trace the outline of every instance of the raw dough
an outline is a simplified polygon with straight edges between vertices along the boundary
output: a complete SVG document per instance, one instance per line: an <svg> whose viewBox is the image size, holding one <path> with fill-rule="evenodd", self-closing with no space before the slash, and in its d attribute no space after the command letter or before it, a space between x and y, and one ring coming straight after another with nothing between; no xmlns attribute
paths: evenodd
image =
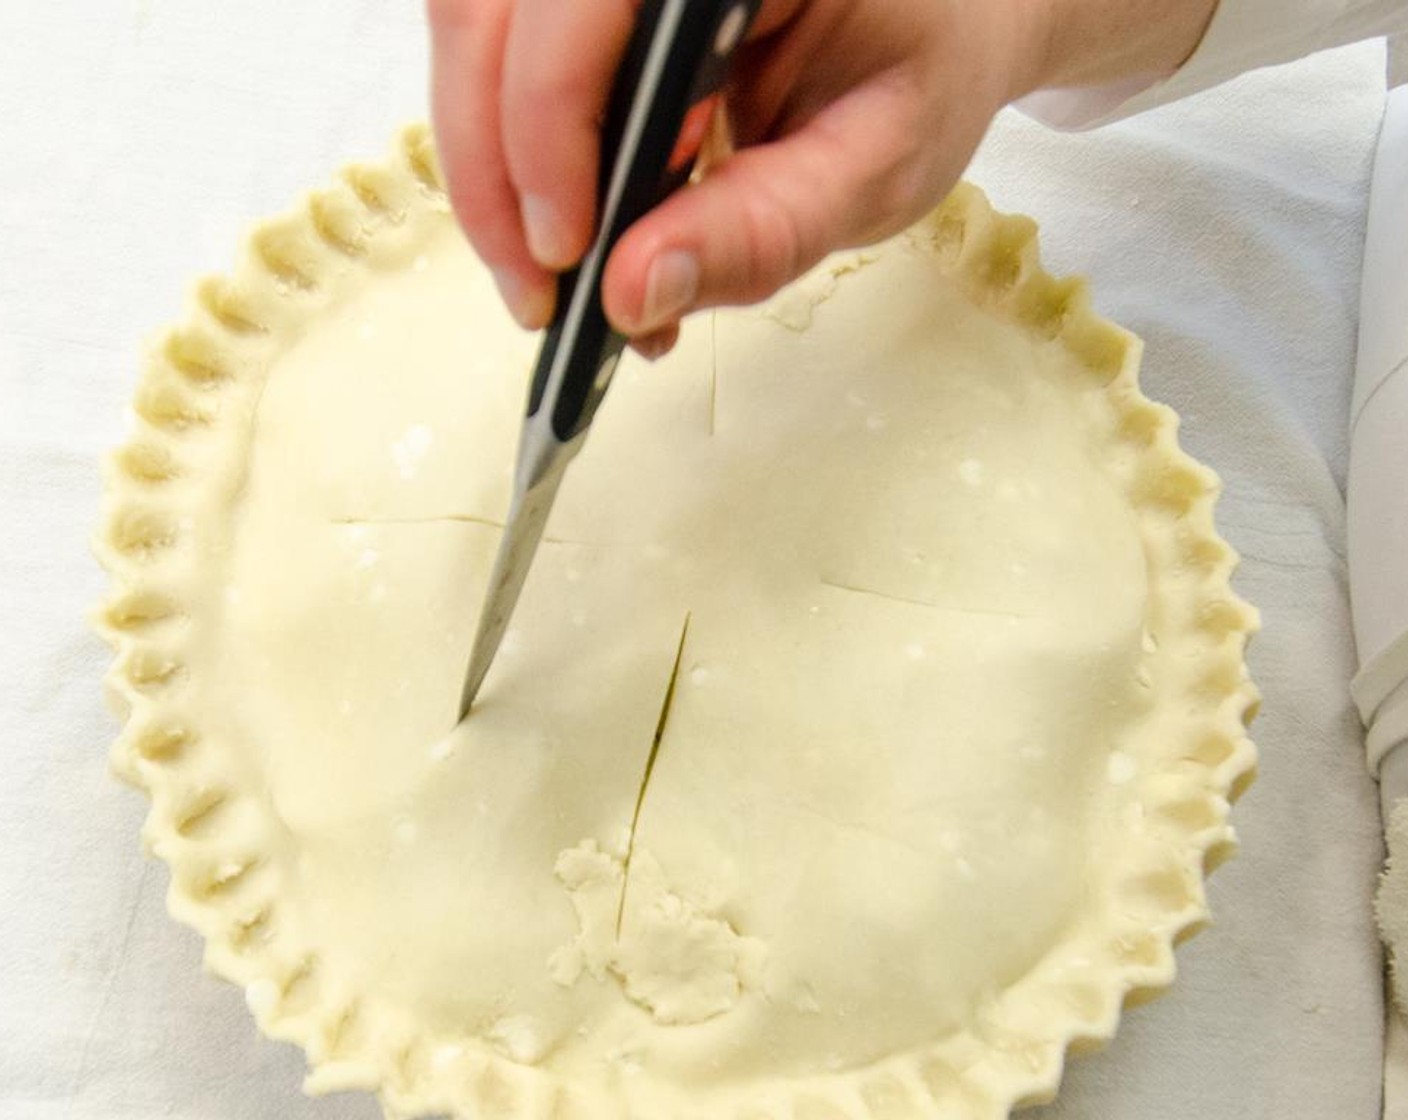
<svg viewBox="0 0 1408 1120"><path fill-rule="evenodd" d="M995 218L968 187L925 224L875 250L836 258L764 308L695 316L666 362L625 365L561 496L503 649L466 724L452 727L460 680L506 507L513 444L536 340L514 328L448 215L422 135L411 133L397 162L355 171L296 218L260 231L247 274L203 287L198 322L165 342L138 403L144 427L120 458L106 554L120 581L106 622L122 648L114 689L134 711L116 759L155 795L149 839L175 871L174 909L208 934L214 967L246 984L265 1028L308 1047L317 1088L363 1083L410 1114L495 1107L524 1118L567 1099L589 1116L872 1115L992 1115L1053 1092L1068 1041L1109 1036L1127 990L1156 991L1172 978L1171 938L1201 923L1203 866L1231 848L1225 810L1255 759L1241 726L1253 703L1241 651L1254 616L1226 587L1234 557L1210 527L1215 479L1176 450L1171 416L1136 391L1137 341L1086 311L1083 289L1039 272L1030 222ZM678 674L648 782L643 780L678 655Z"/></svg>

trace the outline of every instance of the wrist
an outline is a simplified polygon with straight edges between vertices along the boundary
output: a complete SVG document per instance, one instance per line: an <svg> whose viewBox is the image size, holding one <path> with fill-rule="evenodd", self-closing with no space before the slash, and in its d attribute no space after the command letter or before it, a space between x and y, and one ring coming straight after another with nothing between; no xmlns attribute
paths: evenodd
<svg viewBox="0 0 1408 1120"><path fill-rule="evenodd" d="M1005 25L998 30L1011 44L1010 89L1012 101L1041 89L1100 85L1143 77L1157 78L1171 75L1195 53L1218 6L1218 0L1012 0L991 6Z"/></svg>
<svg viewBox="0 0 1408 1120"><path fill-rule="evenodd" d="M1008 102L1016 101L1051 84L1056 67L1055 58L1060 37L1058 27L1060 0L1013 0L989 6L998 23L994 33L1008 45L1009 56L1006 71L1009 76L1007 95Z"/></svg>

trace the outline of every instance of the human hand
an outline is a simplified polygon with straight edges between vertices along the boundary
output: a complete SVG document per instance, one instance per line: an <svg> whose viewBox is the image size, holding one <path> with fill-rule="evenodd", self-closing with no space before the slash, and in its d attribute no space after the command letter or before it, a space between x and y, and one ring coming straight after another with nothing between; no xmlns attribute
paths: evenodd
<svg viewBox="0 0 1408 1120"><path fill-rule="evenodd" d="M1216 4L1212 0L765 0L735 67L724 101L736 150L636 223L615 246L602 281L607 316L645 355L656 356L672 346L681 316L698 308L764 299L833 250L877 241L913 223L946 194L961 175L994 114L1006 103L1044 85L1102 82L1138 73L1170 71L1192 51ZM527 328L542 327L551 318L556 272L577 263L593 236L602 112L636 15L634 0L428 0L434 52L433 104L437 135L456 213L516 318Z"/></svg>

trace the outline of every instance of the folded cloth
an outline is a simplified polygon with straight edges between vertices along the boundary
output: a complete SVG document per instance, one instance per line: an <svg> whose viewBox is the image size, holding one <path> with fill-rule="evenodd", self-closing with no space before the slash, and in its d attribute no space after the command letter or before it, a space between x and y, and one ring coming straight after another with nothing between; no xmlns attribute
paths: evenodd
<svg viewBox="0 0 1408 1120"><path fill-rule="evenodd" d="M1408 706L1408 86L1390 94L1379 143L1366 232L1357 372L1351 415L1352 434L1348 507L1348 545L1355 633L1361 667L1353 683L1353 693L1368 731L1367 744L1371 768L1381 769L1384 812L1408 792Z"/></svg>
<svg viewBox="0 0 1408 1120"><path fill-rule="evenodd" d="M1357 377L1354 400L1348 516L1349 556L1356 636L1361 666L1352 690L1366 726L1369 762L1378 772L1389 857L1377 898L1379 925L1393 962L1392 990L1400 1012L1408 1012L1408 87L1401 87L1390 96L1380 140L1367 225ZM1408 1119L1408 1039L1401 1021L1393 1021L1386 1061L1385 1120Z"/></svg>

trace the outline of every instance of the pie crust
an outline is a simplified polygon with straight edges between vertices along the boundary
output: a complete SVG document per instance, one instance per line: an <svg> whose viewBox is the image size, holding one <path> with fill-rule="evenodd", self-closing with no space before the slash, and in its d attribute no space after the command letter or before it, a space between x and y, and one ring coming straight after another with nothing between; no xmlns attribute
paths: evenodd
<svg viewBox="0 0 1408 1120"><path fill-rule="evenodd" d="M125 721L113 766L152 798L143 840L171 868L170 911L205 936L208 967L244 988L261 1029L308 1052L308 1090L373 1089L392 1116L991 1119L1054 1096L1065 1056L1111 1038L1122 1007L1161 992L1175 976L1173 946L1208 920L1203 877L1234 848L1227 812L1256 767L1246 728L1257 702L1243 659L1256 614L1228 586L1236 557L1212 527L1217 478L1177 448L1175 415L1138 391L1139 340L1093 314L1084 284L1042 271L1031 220L994 214L979 190L964 184L928 219L879 248L835 257L762 308L697 316L660 368L626 365L562 494L510 635L468 723L451 730L459 680L506 502L513 436L535 341L511 326L453 225L427 131L408 128L389 161L352 167L290 215L257 228L234 275L200 281L186 322L157 340L136 392L134 434L112 459L99 552L115 583L98 623L117 649L109 690Z"/></svg>

